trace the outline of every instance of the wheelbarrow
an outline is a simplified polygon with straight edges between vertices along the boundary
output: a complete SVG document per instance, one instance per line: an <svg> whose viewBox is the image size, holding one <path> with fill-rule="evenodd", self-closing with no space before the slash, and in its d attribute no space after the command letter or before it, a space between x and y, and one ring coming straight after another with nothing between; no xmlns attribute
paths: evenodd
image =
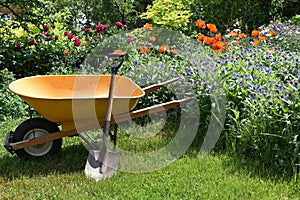
<svg viewBox="0 0 300 200"><path fill-rule="evenodd" d="M77 136L82 132L97 129L100 127L104 128L104 135L108 136L106 132L111 124L119 123L147 115L151 113L159 112L176 107L183 103L189 102L193 98L186 98L172 101L152 106L137 110L134 110L140 98L149 93L178 80L177 78L143 88L141 88L129 78L116 75L116 70L110 75L45 75L28 77L16 80L9 85L9 90L21 97L26 103L42 116L41 118L31 118L21 123L15 130L6 134L4 146L11 154L16 153L19 157L27 159L38 158L57 153L62 147L62 137ZM91 101L95 103L93 109L85 109L89 105ZM116 135L109 134L109 135L116 145ZM91 122L96 113L97 123ZM111 91L112 82L115 87ZM76 113L74 113L74 104L76 108ZM114 93L109 97L110 91ZM107 116L112 117L107 121ZM92 92L89 88L94 88ZM112 56L121 56L112 54ZM108 102L111 97L111 103ZM78 84L78 82L85 84Z"/></svg>

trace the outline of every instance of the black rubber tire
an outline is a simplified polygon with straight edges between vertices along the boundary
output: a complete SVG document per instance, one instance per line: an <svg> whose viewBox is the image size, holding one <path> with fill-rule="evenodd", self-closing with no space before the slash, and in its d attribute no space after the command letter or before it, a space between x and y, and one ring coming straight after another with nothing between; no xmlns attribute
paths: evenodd
<svg viewBox="0 0 300 200"><path fill-rule="evenodd" d="M33 118L25 121L18 126L13 134L14 142L17 142L33 138L34 136L36 137L53 133L59 131L58 125L43 118ZM62 144L62 140L61 138L56 140L51 141L41 144L24 148L23 149L19 149L15 151L18 156L23 159L37 159L57 153L61 148Z"/></svg>

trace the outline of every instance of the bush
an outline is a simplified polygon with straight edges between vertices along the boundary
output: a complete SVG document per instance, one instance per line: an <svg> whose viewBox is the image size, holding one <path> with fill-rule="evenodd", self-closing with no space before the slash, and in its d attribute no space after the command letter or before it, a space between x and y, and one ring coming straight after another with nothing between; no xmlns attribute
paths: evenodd
<svg viewBox="0 0 300 200"><path fill-rule="evenodd" d="M155 0L154 2L153 0L153 5L148 6L146 12L142 14L141 15L142 18L151 20L154 24L159 25L163 27L171 28L177 30L185 30L188 28L189 18L190 18L192 14L189 7L189 1L187 0L178 0L174 1L166 0Z"/></svg>
<svg viewBox="0 0 300 200"><path fill-rule="evenodd" d="M8 40L3 41L5 48L2 49L2 57L0 57L0 64L15 74L17 78L35 75L39 74L56 73L68 74L73 73L80 68L80 64L84 61L86 55L90 53L96 45L97 46L105 37L110 36L113 32L115 33L124 28L121 23L122 27L119 26L110 28L102 24L97 25L92 28L88 27L83 30L76 33L72 33L63 29L64 25L58 22L52 27L49 25L45 24L41 27L42 31L39 29L33 29L32 31L28 32L21 29L9 29L10 23L4 28L4 36Z"/></svg>
<svg viewBox="0 0 300 200"><path fill-rule="evenodd" d="M27 109L27 105L16 95L15 95L9 91L8 87L9 83L13 81L14 79L14 75L6 69L2 69L0 72L0 92L1 96L0 105L0 120L3 121L8 120L6 119L11 119L25 116L27 114L26 109Z"/></svg>

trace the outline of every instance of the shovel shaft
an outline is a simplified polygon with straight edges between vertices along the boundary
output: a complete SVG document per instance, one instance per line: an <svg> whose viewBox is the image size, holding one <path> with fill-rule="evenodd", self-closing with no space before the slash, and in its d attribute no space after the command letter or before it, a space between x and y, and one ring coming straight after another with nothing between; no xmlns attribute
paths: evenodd
<svg viewBox="0 0 300 200"><path fill-rule="evenodd" d="M108 138L110 125L112 109L113 105L113 97L115 82L115 75L116 74L112 73L111 77L109 93L108 100L108 104L106 114L106 116L103 129L104 134L103 135L103 148L105 148L106 150L108 143Z"/></svg>

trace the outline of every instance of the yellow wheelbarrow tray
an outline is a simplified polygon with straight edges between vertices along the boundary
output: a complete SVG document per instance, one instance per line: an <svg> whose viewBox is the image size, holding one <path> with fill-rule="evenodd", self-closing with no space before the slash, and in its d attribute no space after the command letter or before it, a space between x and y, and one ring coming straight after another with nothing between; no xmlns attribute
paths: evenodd
<svg viewBox="0 0 300 200"><path fill-rule="evenodd" d="M20 96L27 104L45 118L35 123L50 123L49 134L43 132L43 130L35 130L33 126L33 136L16 140L13 130L6 134L4 146L10 153L14 153L19 150L28 148L46 143L50 141L56 141L60 140L64 137L77 135L82 132L99 128L104 126L107 106L107 102L111 77L110 75L43 75L23 78L15 81L9 85L9 89L14 93ZM148 115L150 111L153 113L158 112L176 107L183 103L191 101L194 98L187 98L179 100L175 100L157 105L152 106L138 110L133 110L141 97L166 85L178 80L178 78L173 79L146 87L142 89L129 78L122 76L115 76L115 86L113 94L113 103L111 124L122 122L139 117ZM96 112L97 124L91 122L91 112ZM90 107L91 101L95 105L92 110L86 109L86 105ZM37 157L43 154L32 154ZM57 128L61 124L61 130ZM31 119L29 119L27 125Z"/></svg>

